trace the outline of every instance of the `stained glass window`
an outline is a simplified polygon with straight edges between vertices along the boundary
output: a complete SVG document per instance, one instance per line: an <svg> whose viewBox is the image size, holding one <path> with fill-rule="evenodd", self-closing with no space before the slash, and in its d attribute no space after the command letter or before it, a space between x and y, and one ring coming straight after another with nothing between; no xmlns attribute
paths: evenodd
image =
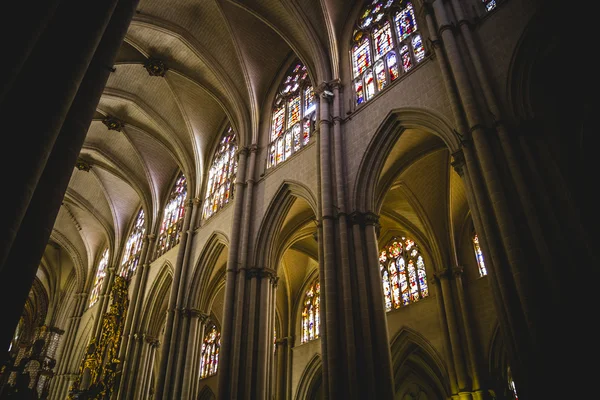
<svg viewBox="0 0 600 400"><path fill-rule="evenodd" d="M200 371L200 378L202 379L216 374L217 372L219 358L220 344L220 333L214 323L210 323L207 327L202 345Z"/></svg>
<svg viewBox="0 0 600 400"><path fill-rule="evenodd" d="M203 217L208 218L215 213L225 205L233 198L234 184L237 168L237 159L236 154L238 147L235 133L230 126L223 134L218 147L215 152L209 173L203 209Z"/></svg>
<svg viewBox="0 0 600 400"><path fill-rule="evenodd" d="M108 248L104 250L104 251L98 265L93 287L91 291L90 298L89 307L92 307L97 301L99 297L101 288L102 288L102 284L106 274L106 268L108 263L109 253Z"/></svg>
<svg viewBox="0 0 600 400"><path fill-rule="evenodd" d="M507 377L510 394L511 395L513 400L518 400L518 396L514 380L513 381L512 373L510 369L510 367L508 367L507 373Z"/></svg>
<svg viewBox="0 0 600 400"><path fill-rule="evenodd" d="M301 62L297 61L292 66L279 88L274 102L270 140L268 148L267 168L273 167L286 160L308 143L314 130L314 124L316 104L314 91L309 79L307 69Z"/></svg>
<svg viewBox="0 0 600 400"><path fill-rule="evenodd" d="M130 279L137 267L139 263L143 239L145 231L145 217L143 209L140 209L129 237L126 244L120 269L120 275L126 279Z"/></svg>
<svg viewBox="0 0 600 400"><path fill-rule="evenodd" d="M478 263L479 271L480 276L483 276L487 275L487 271L485 266L483 254L479 243L478 235L474 233L473 240L472 238L475 253L477 262Z"/></svg>
<svg viewBox="0 0 600 400"><path fill-rule="evenodd" d="M370 0L364 7L357 22L353 34L351 56L354 75L354 90L355 104L359 105L369 100L384 89L388 83L395 81L400 76L400 70L398 64L398 56L402 65L402 72L406 73L415 65L424 60L426 55L422 38L419 33L414 9L411 2L404 0ZM370 58L374 55L374 61Z"/></svg>
<svg viewBox="0 0 600 400"><path fill-rule="evenodd" d="M187 183L184 174L180 173L172 190L167 204L165 208L157 243L156 257L160 256L179 243L181 230L183 223L183 217L185 209L185 201L187 194Z"/></svg>
<svg viewBox="0 0 600 400"><path fill-rule="evenodd" d="M409 238L403 237L395 237L381 250L379 259L386 309L388 311L416 302L428 296L429 293L424 261L417 244Z"/></svg>
<svg viewBox="0 0 600 400"><path fill-rule="evenodd" d="M487 12L489 12L495 9L497 5L496 2L496 0L481 0Z"/></svg>
<svg viewBox="0 0 600 400"><path fill-rule="evenodd" d="M303 305L302 318L302 334L301 343L304 343L319 337L320 319L320 310L319 306L320 300L320 283L316 278L309 287L305 294Z"/></svg>

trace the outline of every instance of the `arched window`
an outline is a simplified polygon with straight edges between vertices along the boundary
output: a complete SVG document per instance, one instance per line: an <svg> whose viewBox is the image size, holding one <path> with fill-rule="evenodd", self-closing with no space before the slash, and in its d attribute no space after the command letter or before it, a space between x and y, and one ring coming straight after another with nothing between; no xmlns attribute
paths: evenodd
<svg viewBox="0 0 600 400"><path fill-rule="evenodd" d="M481 0L481 1L485 7L486 11L489 12L495 9L497 5L496 2L496 0Z"/></svg>
<svg viewBox="0 0 600 400"><path fill-rule="evenodd" d="M218 147L215 152L209 173L203 210L203 218L208 218L228 203L233 196L234 186L234 182L237 170L237 159L236 155L237 149L237 143L235 133L230 126L223 134Z"/></svg>
<svg viewBox="0 0 600 400"><path fill-rule="evenodd" d="M157 245L156 257L160 256L179 243L181 229L183 224L183 217L185 209L185 201L187 194L187 183L184 175L181 172L170 195L169 200L165 208Z"/></svg>
<svg viewBox="0 0 600 400"><path fill-rule="evenodd" d="M298 60L292 67L281 84L276 95L273 107L272 122L270 134L270 141L267 164L267 168L273 167L284 161L307 144L314 131L315 123L315 111L316 107L315 96L306 67Z"/></svg>
<svg viewBox="0 0 600 400"><path fill-rule="evenodd" d="M217 329L215 324L211 323L207 328L206 334L205 334L202 346L200 370L200 379L202 379L216 374L218 365L220 345L220 333Z"/></svg>
<svg viewBox="0 0 600 400"><path fill-rule="evenodd" d="M478 235L475 233L472 240L476 257L477 263L478 263L479 271L480 276L484 276L487 275L487 271L484 263L484 259L482 251L479 242Z"/></svg>
<svg viewBox="0 0 600 400"><path fill-rule="evenodd" d="M418 32L418 27L412 2L401 0L375 0L369 2L362 10L353 33L351 55L354 80L353 85L356 105L360 105L370 99L385 88L402 74L407 72L415 65L421 62L425 57L425 50L422 37Z"/></svg>
<svg viewBox="0 0 600 400"><path fill-rule="evenodd" d="M96 276L90 296L89 307L92 307L98 300L103 281L106 274L106 269L108 262L109 254L108 247L103 253L97 268Z"/></svg>
<svg viewBox="0 0 600 400"><path fill-rule="evenodd" d="M120 275L126 279L130 279L137 267L139 263L144 233L145 233L145 217L143 209L140 209L126 244L120 270Z"/></svg>
<svg viewBox="0 0 600 400"><path fill-rule="evenodd" d="M413 240L403 237L399 238L395 237L381 250L379 259L382 278L386 309L388 311L416 302L428 296L429 293L424 261L418 247Z"/></svg>
<svg viewBox="0 0 600 400"><path fill-rule="evenodd" d="M320 319L320 309L319 305L320 301L320 284L317 277L309 287L305 294L303 305L302 320L302 336L301 343L305 343L319 337Z"/></svg>
<svg viewBox="0 0 600 400"><path fill-rule="evenodd" d="M510 369L510 367L508 367L507 372L507 377L509 389L509 394L513 400L518 400L518 396L514 380L513 381L512 373Z"/></svg>

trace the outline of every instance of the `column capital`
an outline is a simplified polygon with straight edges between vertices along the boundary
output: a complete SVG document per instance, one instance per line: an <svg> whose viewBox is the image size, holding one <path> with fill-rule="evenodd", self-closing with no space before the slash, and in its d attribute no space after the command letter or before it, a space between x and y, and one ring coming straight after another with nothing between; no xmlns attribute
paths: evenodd
<svg viewBox="0 0 600 400"><path fill-rule="evenodd" d="M451 164L455 171L461 176L463 176L464 172L464 168L466 164L464 154L462 149L459 149L459 150L451 154L452 158Z"/></svg>
<svg viewBox="0 0 600 400"><path fill-rule="evenodd" d="M247 279L257 278L264 279L262 278L267 278L271 280L272 282L276 277L277 279L277 275L276 271L268 268L253 267L247 269L247 273L246 275Z"/></svg>
<svg viewBox="0 0 600 400"><path fill-rule="evenodd" d="M193 204L197 206L198 205L202 202L202 199L198 197L194 197L192 200Z"/></svg>
<svg viewBox="0 0 600 400"><path fill-rule="evenodd" d="M241 155L247 156L250 150L248 147L239 147L236 153L236 157L240 158L238 157Z"/></svg>
<svg viewBox="0 0 600 400"><path fill-rule="evenodd" d="M461 275L463 271L463 267L459 266L455 266L457 267L450 267L439 270L434 272L434 276L438 281L440 280L447 279L449 280Z"/></svg>

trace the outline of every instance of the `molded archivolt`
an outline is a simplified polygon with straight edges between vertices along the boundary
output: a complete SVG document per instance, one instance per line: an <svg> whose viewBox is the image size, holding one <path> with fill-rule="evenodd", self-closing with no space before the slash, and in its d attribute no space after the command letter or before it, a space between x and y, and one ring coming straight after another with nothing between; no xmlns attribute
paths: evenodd
<svg viewBox="0 0 600 400"><path fill-rule="evenodd" d="M205 385L200 391L197 399L200 400L216 400L216 396L215 395L208 385Z"/></svg>
<svg viewBox="0 0 600 400"><path fill-rule="evenodd" d="M144 305L143 319L141 325L148 335L155 337L159 337L161 329L164 323L168 300L172 282L172 269L167 261L165 262L157 276L146 298L147 299Z"/></svg>
<svg viewBox="0 0 600 400"><path fill-rule="evenodd" d="M224 275L216 280L210 278L214 275L215 269L219 267L216 264L222 252L229 248L229 241L225 234L221 232L213 232L204 247L198 259L191 282L187 299L187 303L190 308L197 308L201 310L208 310L213 297L218 291L214 286L219 285L219 281L224 279Z"/></svg>
<svg viewBox="0 0 600 400"><path fill-rule="evenodd" d="M451 153L455 152L460 149L460 138L450 123L442 116L430 110L415 108L392 109L377 130L366 149L358 169L351 199L354 209L364 212L375 212L377 208L377 194L381 191L379 179L382 170L388 156L405 129L413 129L423 131L440 137Z"/></svg>
<svg viewBox="0 0 600 400"><path fill-rule="evenodd" d="M276 271L277 259L277 250L276 239L289 210L297 198L301 198L307 202L316 216L318 211L316 198L306 186L300 183L291 181L284 181L271 201L264 216L257 235L255 266L271 268Z"/></svg>
<svg viewBox="0 0 600 400"><path fill-rule="evenodd" d="M450 397L450 390L446 383L449 381L445 366L442 359L428 341L419 334L407 328L402 328L391 342L391 349L396 398L402 399L406 394L410 394L409 398L426 399L444 399Z"/></svg>
<svg viewBox="0 0 600 400"><path fill-rule="evenodd" d="M302 374L299 381L294 399L299 400L309 400L316 399L316 395L322 384L322 362L319 355L315 354L311 360L310 360Z"/></svg>

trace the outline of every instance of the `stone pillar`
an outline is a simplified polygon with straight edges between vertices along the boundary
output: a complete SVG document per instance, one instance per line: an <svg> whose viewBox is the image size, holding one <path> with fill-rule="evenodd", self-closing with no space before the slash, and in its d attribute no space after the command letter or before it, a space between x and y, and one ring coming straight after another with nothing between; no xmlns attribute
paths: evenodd
<svg viewBox="0 0 600 400"><path fill-rule="evenodd" d="M196 399L198 395L199 387L199 380L200 378L198 374L200 367L202 355L202 346L204 339L205 329L209 321L209 315L205 313L200 313L198 320L198 327L197 342L196 342L192 367L190 397L192 399ZM221 361L219 360L218 370L220 371L221 367ZM196 374L192 373L196 370ZM221 343L222 341L222 334L221 336Z"/></svg>
<svg viewBox="0 0 600 400"><path fill-rule="evenodd" d="M288 374L287 361L289 354L289 337L284 337L276 340L276 350L275 352L277 365L276 370L275 400L283 400L287 399L287 376Z"/></svg>
<svg viewBox="0 0 600 400"><path fill-rule="evenodd" d="M197 348L201 346L203 337L199 335L202 333L200 318L202 314L198 309L188 309L186 313L186 317L189 321L189 329L186 337L187 343L184 361L185 364L182 372L183 376L182 391L181 399L195 399L192 392L192 380L198 379L197 373L199 369L199 365L195 365L197 360L195 356L197 352Z"/></svg>
<svg viewBox="0 0 600 400"><path fill-rule="evenodd" d="M0 279L6 287L0 286L0 293L10 294L10 303L0 294L1 303L14 305L4 310L1 317L4 322L0 331L0 342L8 347L33 281L84 139L118 51L139 0L112 0L91 5L69 0L61 3L24 62L6 94L10 102L2 105L1 115L6 131L22 131L21 121L14 115L22 115L25 110L35 110L36 118L26 128L38 137L33 142L30 135L11 135L6 145L20 161L22 168L16 173L8 174L4 183L12 191L5 204L0 233ZM10 165L2 164L3 170L9 170ZM5 354L1 353L0 364L4 361ZM72 19L73 13L81 17Z"/></svg>
<svg viewBox="0 0 600 400"><path fill-rule="evenodd" d="M143 378L142 383L139 387L139 400L145 400L150 398L150 392L153 391L152 380L153 368L156 356L157 350L160 346L160 342L156 339L150 339L148 343L149 343L149 350L146 364L143 365L142 376Z"/></svg>
<svg viewBox="0 0 600 400"><path fill-rule="evenodd" d="M221 348L219 364L218 385L218 389L219 395L223 398L229 398L233 393L232 386L233 371L235 367L234 360L234 356L238 350L235 346L237 342L233 340L236 334L235 313L240 301L243 303L243 299L237 298L236 294L239 290L237 277L239 270L238 260L240 235L240 229L233 229L232 231L227 263L224 307L221 340ZM238 160L238 171L235 183L235 189L233 221L232 226L236 227L241 226L245 189L246 162L248 153L248 148L242 148L237 152Z"/></svg>
<svg viewBox="0 0 600 400"><path fill-rule="evenodd" d="M450 281L454 279L454 275L461 272L456 268L447 268L437 271L434 276L442 290L437 295L442 298L443 308L451 346L450 353L452 358L447 362L453 364L458 386L458 393L451 393L454 395L459 395L461 399L471 399L471 381L468 375L464 356L463 341L460 326L460 314L455 307L456 301Z"/></svg>
<svg viewBox="0 0 600 400"><path fill-rule="evenodd" d="M189 233L190 222L192 218L192 209L196 212L197 208L192 200L187 200L184 219L178 251L176 263L174 267L174 272L167 312L167 319L164 337L164 345L161 352L160 363L160 367L156 384L155 396L156 400L169 399L174 383L172 375L176 366L176 348L180 318L180 310L179 303L183 294L186 276L184 273L187 269L183 262L185 257L187 240Z"/></svg>

